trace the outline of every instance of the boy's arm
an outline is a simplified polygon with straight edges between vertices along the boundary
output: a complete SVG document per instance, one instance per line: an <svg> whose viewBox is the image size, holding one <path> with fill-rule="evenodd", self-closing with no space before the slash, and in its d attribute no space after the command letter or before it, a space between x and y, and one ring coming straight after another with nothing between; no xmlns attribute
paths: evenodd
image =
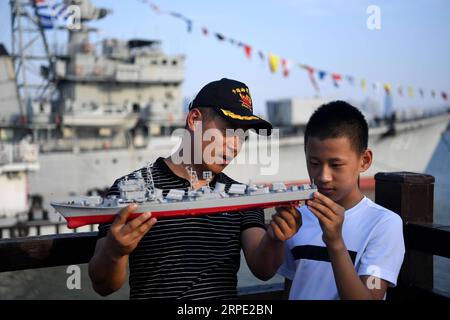
<svg viewBox="0 0 450 320"><path fill-rule="evenodd" d="M102 296L108 295L116 291L122 287L126 279L129 254L135 249L142 238L151 228L156 223L156 219L151 218L151 214L143 214L127 223L128 216L136 209L136 205L130 205L120 211L110 229L107 236L97 241L94 255L89 263L89 275L91 279L94 290Z"/></svg>
<svg viewBox="0 0 450 320"><path fill-rule="evenodd" d="M284 286L283 299L288 300L290 291L292 284L292 280L285 278Z"/></svg>
<svg viewBox="0 0 450 320"><path fill-rule="evenodd" d="M262 280L267 280L274 276L283 261L284 253L283 242L293 236L297 232L301 225L301 216L295 207L276 207L277 212L274 216L267 230L257 227L248 228L242 232L241 239L243 251L249 268L256 277Z"/></svg>
<svg viewBox="0 0 450 320"><path fill-rule="evenodd" d="M339 295L342 300L355 300L359 299L368 300L382 300L386 292L388 286L388 282L379 278L377 281L380 285L373 288L368 284L373 282L374 278L373 276L363 276L359 277L356 271L347 249L342 240L342 243L338 243L327 245L333 270L335 280Z"/></svg>
<svg viewBox="0 0 450 320"><path fill-rule="evenodd" d="M318 219L323 232L323 240L327 246L339 295L342 300L347 299L363 299L367 300L378 299L383 299L388 285L386 281L381 279L377 279L380 284L377 288L369 288L368 283L369 277L365 276L359 277L356 271L342 237L342 227L344 219L345 209L330 199L320 193L316 192L313 200L308 200L307 205L310 210Z"/></svg>

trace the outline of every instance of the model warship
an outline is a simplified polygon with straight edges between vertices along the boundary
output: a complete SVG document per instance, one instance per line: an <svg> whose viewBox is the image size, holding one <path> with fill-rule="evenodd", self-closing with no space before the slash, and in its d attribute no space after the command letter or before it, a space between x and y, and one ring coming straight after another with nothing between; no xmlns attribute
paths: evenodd
<svg viewBox="0 0 450 320"><path fill-rule="evenodd" d="M155 187L152 175L151 166L147 166L147 179L143 178L141 171L136 171L131 179L126 177L118 183L120 196L113 195L105 197L96 196L80 197L64 202L52 202L51 205L66 219L69 228L75 228L90 224L104 223L113 221L117 213L123 208L132 203L138 203L137 209L129 218L134 218L140 214L150 211L155 218L219 213L246 210L256 208L268 208L283 205L296 205L301 201L312 198L314 192L318 190L314 184L293 185L288 188L283 182L275 182L271 186L250 184L231 184L227 190L225 184L216 181L214 188L210 188L211 171L202 172L207 184L194 191L193 185L198 179L196 173L190 167L189 171L191 184L188 190L178 189L172 189L164 196L162 190Z"/></svg>

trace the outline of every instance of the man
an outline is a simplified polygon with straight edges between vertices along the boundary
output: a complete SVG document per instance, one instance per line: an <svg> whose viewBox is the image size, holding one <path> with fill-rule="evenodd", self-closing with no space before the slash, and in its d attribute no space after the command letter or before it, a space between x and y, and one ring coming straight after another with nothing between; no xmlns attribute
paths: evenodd
<svg viewBox="0 0 450 320"><path fill-rule="evenodd" d="M151 214L143 214L127 223L128 217L135 207L129 206L120 213L112 225L101 225L95 253L89 265L89 272L94 289L101 295L107 295L121 288L126 279L129 264L130 299L163 298L206 299L211 298L235 298L241 248L244 253L248 266L255 276L263 280L271 279L283 261L283 242L295 234L301 225L300 215L294 207L285 208L274 216L269 228L265 228L263 211L227 212L217 214L154 219ZM221 172L238 153L244 138L238 134L228 134L231 129L254 129L261 133L271 133L272 125L253 114L251 97L247 85L227 78L209 83L201 89L190 106L186 121L187 134L184 138L182 150L165 159L159 158L152 164L152 176L156 188L162 189L165 196L170 189L189 189L192 179L186 167L190 167L197 174L198 180L193 187L198 188L208 184L212 187L218 182L226 184L226 191L235 181ZM214 149L210 153L208 139L195 139L200 132L204 137L210 130L214 131ZM118 194L117 184L123 177L115 182L109 194ZM203 179L204 171L211 171L211 179ZM148 170L141 168L141 173L146 179Z"/></svg>

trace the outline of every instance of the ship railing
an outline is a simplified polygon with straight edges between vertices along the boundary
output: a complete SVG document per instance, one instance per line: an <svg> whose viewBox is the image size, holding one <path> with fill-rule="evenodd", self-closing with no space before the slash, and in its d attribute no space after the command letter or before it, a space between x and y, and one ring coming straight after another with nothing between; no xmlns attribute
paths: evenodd
<svg viewBox="0 0 450 320"><path fill-rule="evenodd" d="M434 177L429 175L401 172L394 173L378 173L375 177L375 202L395 212L401 216L404 224L404 235L406 251L405 257L398 280L397 287L388 289L387 300L434 299L450 299L450 294L439 290L434 287L434 256L450 258L450 226L445 226L433 224ZM0 240L0 272L23 270L88 263L92 257L97 239L97 232L76 233L28 237ZM238 292L241 299L285 299L282 283L239 288Z"/></svg>
<svg viewBox="0 0 450 320"><path fill-rule="evenodd" d="M35 144L25 143L22 142L18 143L4 143L0 142L0 165L14 164L19 163L37 163L38 161L39 150L39 146Z"/></svg>

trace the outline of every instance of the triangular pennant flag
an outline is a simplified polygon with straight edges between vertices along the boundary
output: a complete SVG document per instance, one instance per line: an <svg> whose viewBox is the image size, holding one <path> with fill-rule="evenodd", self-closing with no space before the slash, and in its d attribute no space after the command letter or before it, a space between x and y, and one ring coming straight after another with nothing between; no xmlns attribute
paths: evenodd
<svg viewBox="0 0 450 320"><path fill-rule="evenodd" d="M441 92L442 99L443 98L446 102L448 100L448 96L446 92Z"/></svg>
<svg viewBox="0 0 450 320"><path fill-rule="evenodd" d="M424 90L421 88L419 88L419 93L422 99L424 96Z"/></svg>
<svg viewBox="0 0 450 320"><path fill-rule="evenodd" d="M192 24L193 24L192 20L189 19L185 19L185 21L187 25L187 32L190 33L191 33L192 29Z"/></svg>
<svg viewBox="0 0 450 320"><path fill-rule="evenodd" d="M207 36L208 34L208 29L206 27L202 27L202 32L204 36Z"/></svg>
<svg viewBox="0 0 450 320"><path fill-rule="evenodd" d="M385 91L385 93L389 95L391 92L391 85L389 83L385 83L383 86L383 87Z"/></svg>
<svg viewBox="0 0 450 320"><path fill-rule="evenodd" d="M161 12L161 11L158 5L151 3L149 3L150 7L156 12L154 13L160 14Z"/></svg>
<svg viewBox="0 0 450 320"><path fill-rule="evenodd" d="M436 94L435 90L432 90L431 93L432 98L435 98Z"/></svg>
<svg viewBox="0 0 450 320"><path fill-rule="evenodd" d="M378 82L373 82L372 86L373 90L377 92L378 91L380 87L380 83Z"/></svg>
<svg viewBox="0 0 450 320"><path fill-rule="evenodd" d="M264 60L265 59L265 55L263 51L259 50L258 53L261 60Z"/></svg>
<svg viewBox="0 0 450 320"><path fill-rule="evenodd" d="M306 68L306 69L308 72L308 74L310 81L314 88L317 93L320 91L319 87L314 77L314 68L307 66L303 66L301 65L302 68Z"/></svg>
<svg viewBox="0 0 450 320"><path fill-rule="evenodd" d="M225 40L225 38L222 34L218 33L215 33L216 38L221 41Z"/></svg>
<svg viewBox="0 0 450 320"><path fill-rule="evenodd" d="M283 58L282 57L281 62L283 69L283 76L286 77L289 75L290 69L290 63L287 59Z"/></svg>
<svg viewBox="0 0 450 320"><path fill-rule="evenodd" d="M408 95L409 97L413 97L414 93L413 89L410 85L407 90L408 90Z"/></svg>
<svg viewBox="0 0 450 320"><path fill-rule="evenodd" d="M245 53L248 59L252 58L251 57L251 54L252 50L251 46L247 45L244 45L244 47Z"/></svg>
<svg viewBox="0 0 450 320"><path fill-rule="evenodd" d="M270 52L268 58L269 62L269 66L272 73L278 72L277 71L279 67L279 58L278 56L271 53Z"/></svg>
<svg viewBox="0 0 450 320"><path fill-rule="evenodd" d="M399 96L403 96L403 89L404 88L400 87L399 86L398 91Z"/></svg>
<svg viewBox="0 0 450 320"><path fill-rule="evenodd" d="M228 39L230 43L230 44L234 45L238 42L234 39L230 38Z"/></svg>
<svg viewBox="0 0 450 320"><path fill-rule="evenodd" d="M320 80L324 80L325 76L326 76L327 72L322 70L318 70L318 75Z"/></svg>
<svg viewBox="0 0 450 320"><path fill-rule="evenodd" d="M332 75L332 79L335 87L338 88L339 86L339 81L343 80L342 79L341 75L336 73L333 73Z"/></svg>
<svg viewBox="0 0 450 320"><path fill-rule="evenodd" d="M361 79L361 82L360 82L362 90L365 91L367 86L367 83L365 79Z"/></svg>
<svg viewBox="0 0 450 320"><path fill-rule="evenodd" d="M173 15L172 16L177 18L184 19L184 16L182 14L175 12L168 12L169 15Z"/></svg>
<svg viewBox="0 0 450 320"><path fill-rule="evenodd" d="M354 77L352 76L347 75L346 78L347 80L350 84L351 85L353 86L354 84Z"/></svg>

